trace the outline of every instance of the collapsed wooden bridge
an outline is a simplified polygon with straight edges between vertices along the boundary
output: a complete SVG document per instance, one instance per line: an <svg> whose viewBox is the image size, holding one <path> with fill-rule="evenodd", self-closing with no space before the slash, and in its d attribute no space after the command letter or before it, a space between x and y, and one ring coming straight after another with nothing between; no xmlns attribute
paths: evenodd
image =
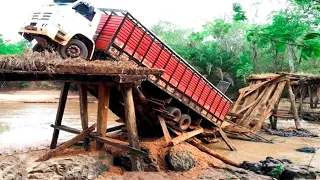
<svg viewBox="0 0 320 180"><path fill-rule="evenodd" d="M280 73L276 74L252 75L248 77L249 86L243 88L239 90L239 96L237 100L234 104L231 111L229 113L231 120L234 124L228 126L224 129L225 131L236 132L242 134L247 134L250 132L256 132L260 130L265 120L270 119L271 129L277 129L277 118L294 119L295 125L297 129L301 129L300 119L307 113L320 113L315 110L317 107L318 101L320 97L320 85L319 87L320 77L312 75L302 74ZM290 101L290 109L279 109L279 101L287 96ZM302 107L305 102L307 96L309 97L310 110L303 109Z"/></svg>
<svg viewBox="0 0 320 180"><path fill-rule="evenodd" d="M79 141L83 141L84 149L90 150L90 138L96 141L96 149L101 150L104 144L111 145L129 152L132 164L132 170L137 171L143 170L142 163L142 158L147 157L148 153L140 149L136 117L136 108L141 109L141 107L135 107L135 95L140 96L133 90L150 76L160 76L164 71L159 69L137 67L129 61L124 62L112 61L88 61L77 59L69 60L65 60L50 58L38 58L32 57L18 60L13 57L6 57L0 61L0 81L58 81L64 83L60 97L55 123L51 125L54 129L49 152L38 160L46 160L54 156L62 150L71 146ZM153 108L156 107L163 107L163 103L156 99L148 98L149 105L152 104L151 108L153 113L157 115L163 134L168 144L172 146L184 141L189 142L203 151L229 164L238 166L238 164L218 154L202 145L200 141L193 136L206 133L200 126L193 126L189 132L179 131L165 124L170 125L170 119L175 118L162 108ZM71 82L77 84L79 90L80 114L83 131L62 125L62 121ZM118 140L106 136L106 133L121 129L123 126L107 128L107 123L108 109L115 104L112 100L119 101L119 94L122 95L122 101L123 112L120 116L125 123L128 135L128 142ZM88 121L87 92L95 94L98 100L97 122L89 127ZM60 131L64 131L78 135L57 147L57 142ZM218 132L231 150L236 150L220 127L216 127ZM178 137L173 138L170 135L168 130Z"/></svg>

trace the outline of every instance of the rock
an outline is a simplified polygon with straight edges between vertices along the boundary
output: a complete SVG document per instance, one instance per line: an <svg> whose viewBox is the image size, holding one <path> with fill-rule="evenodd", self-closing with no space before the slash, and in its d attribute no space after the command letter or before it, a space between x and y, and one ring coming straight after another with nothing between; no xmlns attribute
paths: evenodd
<svg viewBox="0 0 320 180"><path fill-rule="evenodd" d="M305 147L301 148L295 150L299 152L311 153L315 153L316 149L313 147Z"/></svg>
<svg viewBox="0 0 320 180"><path fill-rule="evenodd" d="M317 179L318 176L319 178L320 172L313 167L304 165L290 164L289 164L285 166L285 169L283 173L281 174L280 179Z"/></svg>
<svg viewBox="0 0 320 180"><path fill-rule="evenodd" d="M196 166L196 161L193 157L191 153L189 151L183 150L176 151L170 150L166 157L168 162L169 168L175 171L186 171Z"/></svg>
<svg viewBox="0 0 320 180"><path fill-rule="evenodd" d="M239 166L241 167L247 170L248 170L258 173L258 174L262 174L262 167L263 169L262 163L252 163L245 161Z"/></svg>

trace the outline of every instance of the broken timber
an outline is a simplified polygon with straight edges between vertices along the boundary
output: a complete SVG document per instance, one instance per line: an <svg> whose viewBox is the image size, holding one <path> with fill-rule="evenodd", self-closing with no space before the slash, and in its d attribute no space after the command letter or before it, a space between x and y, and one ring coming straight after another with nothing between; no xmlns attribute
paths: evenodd
<svg viewBox="0 0 320 180"><path fill-rule="evenodd" d="M317 108L318 99L320 98L320 77L311 75L286 73L276 73L278 74L256 75L249 76L249 86L239 90L239 96L231 111L227 114L231 117L230 120L240 126L246 128L251 131L256 132L260 130L265 120L269 118L273 129L276 129L277 119L280 118L294 119L295 125L297 129L301 129L300 116L307 114L304 112L310 111ZM288 98L291 105L291 108L287 110L282 110L278 108L278 104L283 96L283 92L286 88L288 92ZM305 110L303 107L305 98L309 96L309 110ZM255 95L255 100L249 97ZM314 113L309 114L315 114L319 112L315 110ZM227 126L225 129L233 129ZM298 99L298 105L296 102Z"/></svg>
<svg viewBox="0 0 320 180"><path fill-rule="evenodd" d="M131 162L133 170L139 171L143 170L140 157L135 156L138 154L147 154L140 151L139 138L137 134L135 113L132 94L132 89L139 85L148 78L149 75L160 76L164 70L157 69L137 67L127 62L93 61L88 61L76 59L70 60L16 60L8 58L0 61L0 81L57 81L64 82L64 86L61 91L52 140L49 153L39 159L46 160L53 156L64 149L79 141L84 140L84 146L87 151L89 148L89 138L96 139L96 149L101 149L105 143L120 148L130 151ZM128 145L125 143L105 137L107 128L107 114L109 106L110 88L115 87L118 89L122 89L124 102L126 126L127 126L129 141ZM68 92L70 88L70 83L76 83L79 87L79 94L81 122L84 131L79 133L77 136L57 147L58 136L62 126L62 120L67 99ZM88 85L91 89L98 88L97 132L94 135L92 131L95 129L95 124L89 127L88 120L87 95Z"/></svg>

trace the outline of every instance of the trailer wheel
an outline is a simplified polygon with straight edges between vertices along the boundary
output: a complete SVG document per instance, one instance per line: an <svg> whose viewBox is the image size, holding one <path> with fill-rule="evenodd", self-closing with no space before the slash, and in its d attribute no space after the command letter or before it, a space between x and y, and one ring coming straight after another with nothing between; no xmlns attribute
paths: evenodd
<svg viewBox="0 0 320 180"><path fill-rule="evenodd" d="M65 46L61 46L59 50L59 52L62 58L66 59L69 58L81 58L86 59L88 56L88 50L85 44L81 41L77 39L73 39Z"/></svg>
<svg viewBox="0 0 320 180"><path fill-rule="evenodd" d="M187 130L191 124L191 118L190 116L186 114L182 114L178 124L178 127L182 130Z"/></svg>
<svg viewBox="0 0 320 180"><path fill-rule="evenodd" d="M170 114L176 117L173 119L177 122L180 120L181 116L181 112L179 108L175 107L168 107L167 110L169 113Z"/></svg>

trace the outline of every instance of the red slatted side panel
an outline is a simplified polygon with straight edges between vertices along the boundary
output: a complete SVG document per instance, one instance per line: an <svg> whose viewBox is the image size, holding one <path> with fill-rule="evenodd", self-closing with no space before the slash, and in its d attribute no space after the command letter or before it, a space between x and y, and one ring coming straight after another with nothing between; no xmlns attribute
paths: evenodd
<svg viewBox="0 0 320 180"><path fill-rule="evenodd" d="M228 112L231 106L231 103L229 102L227 102L220 116L221 119L224 119Z"/></svg>
<svg viewBox="0 0 320 180"><path fill-rule="evenodd" d="M179 85L178 84L178 89L183 92L185 92L185 91L188 86L190 80L191 80L193 72L192 74L192 71L189 69L187 69L182 77L182 78Z"/></svg>
<svg viewBox="0 0 320 180"><path fill-rule="evenodd" d="M197 75L193 75L193 76L190 82L186 91L186 95L190 97L191 97L194 92L197 88L197 85L200 79Z"/></svg>
<svg viewBox="0 0 320 180"><path fill-rule="evenodd" d="M129 19L126 19L123 25L120 30L118 35L114 43L121 48L126 44L124 50L132 56L135 50L134 58L141 62L144 56L143 64L148 67L162 68L166 69L164 73L161 77L165 80L170 81L169 83L183 92L188 96L215 115L217 117L223 119L226 115L231 105L231 103L224 98L220 94L197 75L191 69L181 62L180 63L176 56L171 56L171 53L167 49L161 50L163 47L160 42L155 41L153 42L151 35L144 35L144 31L139 27L134 28L135 24ZM112 22L115 21L120 24L122 18L112 20ZM134 32L133 33L130 38L130 32Z"/></svg>
<svg viewBox="0 0 320 180"><path fill-rule="evenodd" d="M167 81L171 80L169 79L171 78L176 66L177 66L178 62L176 59L177 58L171 57L168 64L167 65L165 69L165 71L163 75L162 74L162 78L166 80Z"/></svg>
<svg viewBox="0 0 320 180"><path fill-rule="evenodd" d="M123 17L119 16L112 16L103 30L103 32L102 33L101 31L103 27L109 16L110 15L103 14L105 15L102 15L97 29L96 34L98 34L101 32L101 34L97 40L96 39L97 37L96 35L94 38L96 41L96 49L102 50L106 50L106 49L110 43L111 40L117 29L118 29Z"/></svg>

